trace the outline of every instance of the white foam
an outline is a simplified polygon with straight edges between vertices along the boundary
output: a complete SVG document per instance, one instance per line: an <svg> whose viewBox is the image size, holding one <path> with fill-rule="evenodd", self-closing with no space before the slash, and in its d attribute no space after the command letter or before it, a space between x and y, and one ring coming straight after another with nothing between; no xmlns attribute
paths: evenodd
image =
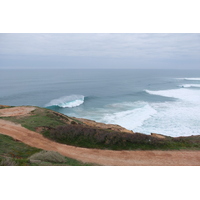
<svg viewBox="0 0 200 200"><path fill-rule="evenodd" d="M145 120L146 120L152 116L152 115L156 114L156 110L153 109L150 105L146 103L137 102L133 105L136 107L136 105L139 107L131 110L116 112L108 114L105 115L101 121L105 123L112 124L117 124L131 130L133 130L140 125L141 127ZM123 105L123 104L124 103L120 104ZM127 105L127 103L124 104ZM143 105L143 106L140 105L144 104Z"/></svg>
<svg viewBox="0 0 200 200"><path fill-rule="evenodd" d="M200 109L199 105L193 105L189 103L185 102L178 101L177 102L149 103L143 102L143 108L141 105L142 103L136 102L134 103L140 108L136 108L131 110L116 112L108 114L108 113L102 118L101 122L112 124L117 124L135 132L139 132L147 134L154 133L162 134L174 137L196 135L200 135L200 122L199 124L200 116Z"/></svg>
<svg viewBox="0 0 200 200"><path fill-rule="evenodd" d="M183 78L186 80L199 81L200 81L200 78Z"/></svg>
<svg viewBox="0 0 200 200"><path fill-rule="evenodd" d="M182 84L184 85L179 85L179 87L187 88L194 87L198 87L196 88L200 87L200 84Z"/></svg>
<svg viewBox="0 0 200 200"><path fill-rule="evenodd" d="M101 122L114 124L118 124L122 126L135 132L139 132L147 134L154 133L162 134L175 137L181 136L200 135L200 90L180 88L180 89L167 90L151 91L147 90L148 93L154 95L161 95L161 96L177 98L176 101L153 103L141 102L126 102L119 104L113 104L110 108L110 112L106 114L102 118ZM115 112L112 110L115 109Z"/></svg>
<svg viewBox="0 0 200 200"><path fill-rule="evenodd" d="M57 99L55 99L51 100L48 104L45 105L45 107L54 106L58 106L64 108L68 107L69 108L76 107L84 103L84 96L82 95L71 95L69 96L64 96Z"/></svg>
<svg viewBox="0 0 200 200"><path fill-rule="evenodd" d="M158 102L154 103L137 101L139 102L125 102L110 104L102 108L94 108L92 107L86 110L79 107L79 117L87 118L90 119L109 124L117 124L135 132L139 132L147 134L154 133L162 134L175 137L181 136L200 135L200 90L192 88L178 88L180 89L165 90L153 91L147 90L147 92L152 95L157 95L176 98L174 101ZM63 106L68 106L79 105L84 102L84 97L81 95L73 95L62 98L60 98L50 102L51 104ZM61 105L63 103L66 105Z"/></svg>
<svg viewBox="0 0 200 200"><path fill-rule="evenodd" d="M194 89L179 88L181 89L164 90L154 91L146 90L149 94L175 98L177 99L177 101L158 103L151 103L150 106L157 111L157 114L153 116L144 122L142 126L136 127L134 131L136 131L148 134L151 132L172 136L180 136L199 135L200 133L200 90Z"/></svg>
<svg viewBox="0 0 200 200"><path fill-rule="evenodd" d="M139 132L147 134L154 133L162 134L175 137L181 136L200 135L200 101L193 102L181 100L176 100L178 101L162 102L151 103L143 102L124 102L120 103L110 104L103 108L91 108L86 111L84 109L82 110L79 106L79 117L87 118L93 120L109 124L117 124L135 132Z"/></svg>
<svg viewBox="0 0 200 200"><path fill-rule="evenodd" d="M181 100L186 101L193 103L199 103L200 101L200 90L194 90L196 89L192 90L192 89L181 88L179 89L164 90L154 91L146 90L146 92L152 95L157 95L167 97L176 98Z"/></svg>
<svg viewBox="0 0 200 200"><path fill-rule="evenodd" d="M149 134L152 132L166 135L175 137L177 136L181 136L200 135L200 122L199 124L200 116L200 109L199 104L195 106L187 103L181 102L175 102L173 103L169 102L166 102L162 103L154 103L150 105L157 111L156 115L153 116L144 122L142 126L140 126L136 127L134 131Z"/></svg>

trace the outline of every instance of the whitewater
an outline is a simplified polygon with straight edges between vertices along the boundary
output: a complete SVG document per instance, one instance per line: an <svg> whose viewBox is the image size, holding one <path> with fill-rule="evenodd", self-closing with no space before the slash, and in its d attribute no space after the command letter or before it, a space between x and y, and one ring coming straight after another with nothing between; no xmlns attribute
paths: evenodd
<svg viewBox="0 0 200 200"><path fill-rule="evenodd" d="M70 108L79 106L84 103L84 96L82 95L71 95L69 96L64 96L57 99L54 99L49 102L49 103L45 105L45 107L58 106L62 108Z"/></svg>
<svg viewBox="0 0 200 200"><path fill-rule="evenodd" d="M0 85L0 104L11 105L29 105L45 107L67 115L81 118L85 118L109 124L117 124L135 132L139 132L147 134L156 133L175 137L179 136L200 135L200 70L91 70L87 70L17 70L11 74L9 70L1 70L0 77L1 84Z"/></svg>

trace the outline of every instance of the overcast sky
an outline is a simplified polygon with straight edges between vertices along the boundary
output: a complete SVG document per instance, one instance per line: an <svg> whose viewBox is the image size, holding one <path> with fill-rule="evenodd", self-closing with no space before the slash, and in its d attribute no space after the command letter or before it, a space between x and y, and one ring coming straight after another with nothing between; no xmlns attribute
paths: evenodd
<svg viewBox="0 0 200 200"><path fill-rule="evenodd" d="M87 33L82 34L78 33L74 34L70 33L62 34L30 34L10 33L8 34L0 33L0 68L121 68L160 68L191 69L193 68L200 69L200 34L135 34L127 34L123 33L119 34L102 34Z"/></svg>

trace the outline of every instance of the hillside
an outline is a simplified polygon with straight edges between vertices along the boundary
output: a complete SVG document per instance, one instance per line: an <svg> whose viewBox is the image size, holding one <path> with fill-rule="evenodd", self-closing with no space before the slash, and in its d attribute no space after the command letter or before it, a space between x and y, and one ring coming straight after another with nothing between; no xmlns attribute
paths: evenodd
<svg viewBox="0 0 200 200"><path fill-rule="evenodd" d="M88 163L94 163L102 165L199 165L200 155L199 156L200 144L200 136L180 137L176 138L154 134L148 135L133 132L125 129L117 125L108 125L85 119L80 119L66 116L48 109L30 106L11 107L7 106L0 106L0 133L11 136L11 137L0 135L1 144L0 149L1 154L0 158L5 164L5 158L17 165L71 165L68 159L76 159L80 161L73 160L74 165L88 165ZM58 157L59 159L47 162L44 158L49 156L50 154L54 154L49 157ZM39 158L41 155L43 160L30 158L35 154L39 153ZM56 162L61 158L62 163ZM22 148L29 150L15 150ZM10 146L6 151L5 146Z"/></svg>

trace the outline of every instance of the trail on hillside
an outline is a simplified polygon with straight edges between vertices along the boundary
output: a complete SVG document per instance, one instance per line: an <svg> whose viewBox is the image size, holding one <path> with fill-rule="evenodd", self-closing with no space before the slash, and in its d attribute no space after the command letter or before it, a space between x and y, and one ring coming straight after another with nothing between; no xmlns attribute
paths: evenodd
<svg viewBox="0 0 200 200"><path fill-rule="evenodd" d="M83 162L87 162L94 163L102 165L111 166L188 166L200 166L200 151L122 151L104 150L83 148L66 145L54 142L44 137L40 134L36 132L27 129L18 124L8 121L0 119L0 133L13 137L13 138L31 146L34 147L50 151L55 151L65 156L79 160ZM30 111L29 107L23 107L24 115L27 115ZM3 108L0 112L0 116L5 116L6 112L8 115L8 110L6 111L5 112ZM16 111L18 109L8 108L13 109L12 112Z"/></svg>
<svg viewBox="0 0 200 200"><path fill-rule="evenodd" d="M36 109L36 107L28 106L29 107L23 106L18 106L20 107L16 107L8 108L0 109L0 117L4 117L15 116L22 116L29 115L30 112Z"/></svg>

